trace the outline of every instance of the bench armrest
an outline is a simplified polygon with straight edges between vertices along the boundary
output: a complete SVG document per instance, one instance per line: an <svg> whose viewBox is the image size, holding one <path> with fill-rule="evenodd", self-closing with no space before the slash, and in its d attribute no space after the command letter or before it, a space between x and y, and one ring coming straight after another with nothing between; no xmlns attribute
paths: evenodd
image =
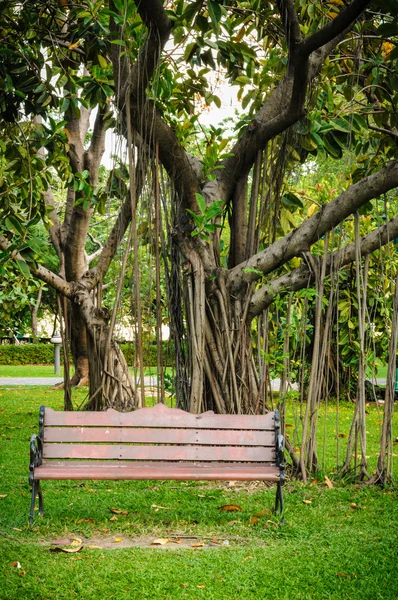
<svg viewBox="0 0 398 600"><path fill-rule="evenodd" d="M37 434L32 434L30 441L30 461L29 470L30 472L29 477L29 481L32 482L34 477L33 474L34 469L42 464L42 440Z"/></svg>

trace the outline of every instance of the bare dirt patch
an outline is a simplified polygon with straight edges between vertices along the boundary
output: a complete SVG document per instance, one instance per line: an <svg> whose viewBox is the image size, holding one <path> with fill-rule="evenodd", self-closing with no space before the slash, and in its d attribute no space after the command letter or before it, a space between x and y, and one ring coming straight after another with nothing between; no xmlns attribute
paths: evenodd
<svg viewBox="0 0 398 600"><path fill-rule="evenodd" d="M170 537L157 538L150 536L128 536L121 534L117 534L110 536L93 536L89 538L75 537L71 535L67 538L62 538L49 541L42 541L39 545L46 546L54 552L60 552L73 553L78 552L83 549L104 549L111 550L116 549L137 547L141 548L164 549L172 550L180 548L195 550L213 548L225 548L234 545L246 544L250 539L233 536L226 538L191 536L176 533L168 536Z"/></svg>

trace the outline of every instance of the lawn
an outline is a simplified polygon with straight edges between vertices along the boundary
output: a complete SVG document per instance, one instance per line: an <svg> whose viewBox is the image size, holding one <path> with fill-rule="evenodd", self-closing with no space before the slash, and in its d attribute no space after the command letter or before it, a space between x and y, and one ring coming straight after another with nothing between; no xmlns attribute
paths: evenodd
<svg viewBox="0 0 398 600"><path fill-rule="evenodd" d="M0 365L0 377L54 377L54 365ZM387 375L387 365L383 365L377 368L377 372L376 374L377 378L385 379ZM145 367L145 376L156 376L157 371L156 367ZM172 374L173 368L166 368L166 373ZM372 375L371 371L369 369L367 376L370 380ZM61 365L61 378L63 375L63 368ZM132 368L129 369L133 372Z"/></svg>
<svg viewBox="0 0 398 600"><path fill-rule="evenodd" d="M61 366L61 371L60 375L54 375L54 366L50 365L0 365L0 385L1 383L1 377L5 377L9 378L14 377L63 377L63 366ZM156 377L157 371L156 367L145 367L144 372L146 376ZM167 367L166 371L171 373L172 369ZM129 369L133 374L133 367Z"/></svg>
<svg viewBox="0 0 398 600"><path fill-rule="evenodd" d="M259 483L227 485L207 482L43 482L43 491L46 515L28 528L30 495L27 483L29 438L36 430L39 404L61 409L62 392L43 387L31 389L1 387L0 391L1 459L0 510L0 597L6 599L131 599L206 598L218 600L274 599L377 599L398 598L398 511L396 490L343 484L334 478L333 471L336 459L333 406L326 407L323 419L327 422L326 433L320 436L320 454L324 459L324 467L333 483L333 488L326 487L323 474L306 486L289 480L285 486L286 524L282 527L271 511L275 498L275 489ZM380 414L376 406L368 406L369 455L372 468L375 463ZM50 551L51 542L59 538L82 539L84 546L78 553L55 553ZM351 405L340 405L341 434L348 428ZM241 510L230 513L219 508L228 504L237 505ZM151 541L159 538L173 540L163 545L151 546ZM122 547L138 541L144 542L145 547ZM287 417L287 425L294 421L293 406ZM344 448L344 438L340 438L340 453ZM86 392L79 390L82 401ZM321 449L325 439L327 448Z"/></svg>

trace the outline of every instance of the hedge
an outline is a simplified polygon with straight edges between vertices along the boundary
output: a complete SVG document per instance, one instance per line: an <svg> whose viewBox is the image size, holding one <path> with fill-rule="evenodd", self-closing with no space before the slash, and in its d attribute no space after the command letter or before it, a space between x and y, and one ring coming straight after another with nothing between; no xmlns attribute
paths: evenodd
<svg viewBox="0 0 398 600"><path fill-rule="evenodd" d="M0 365L32 365L36 364L45 365L54 363L54 346L50 343L46 344L42 343L30 344L17 345L11 344L0 345ZM157 351L156 344L148 344L143 347L144 363L145 366L157 366ZM174 360L173 345L169 342L163 342L163 361L165 366L174 366ZM120 345L122 351L129 365L134 365L135 344L131 343L125 343ZM61 347L61 364L63 361L63 353Z"/></svg>

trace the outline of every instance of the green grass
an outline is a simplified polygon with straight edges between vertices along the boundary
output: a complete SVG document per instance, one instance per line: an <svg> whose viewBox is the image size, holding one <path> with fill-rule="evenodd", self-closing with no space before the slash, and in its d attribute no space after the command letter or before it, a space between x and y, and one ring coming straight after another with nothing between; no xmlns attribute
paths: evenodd
<svg viewBox="0 0 398 600"><path fill-rule="evenodd" d="M0 365L0 385L1 383L1 377L58 377L58 375L54 375L54 366L50 365L21 365L17 366L11 365ZM145 367L144 370L145 376L151 376L156 377L157 371L156 367ZM61 379L63 376L63 368L61 365L61 373L59 376ZM172 372L172 368L167 368L166 370L167 374ZM131 367L130 370L133 374L133 370Z"/></svg>
<svg viewBox="0 0 398 600"><path fill-rule="evenodd" d="M12 365L0 365L0 385L1 383L1 377L46 377L63 377L63 366L61 366L61 371L60 375L55 375L54 370L54 366L50 365L20 365L16 366Z"/></svg>
<svg viewBox="0 0 398 600"><path fill-rule="evenodd" d="M54 377L54 365L0 365L0 383L1 381L1 377ZM385 365L377 368L377 372L376 374L377 378L387 378L387 366ZM151 376L156 377L157 371L156 367L144 367L145 376ZM171 367L166 368L166 373L171 375L173 371ZM371 371L368 371L367 378L371 378ZM60 377L63 377L63 368L61 365L61 372ZM130 369L133 374L133 368L130 368Z"/></svg>
<svg viewBox="0 0 398 600"><path fill-rule="evenodd" d="M36 430L39 404L62 409L62 392L40 387L34 389L4 388L0 389L0 452L1 466L0 501L0 597L6 599L133 599L206 598L218 600L275 599L398 599L398 506L396 490L344 484L333 479L336 439L332 406L325 411L326 435L325 467L335 486L330 490L321 481L307 485L289 481L285 487L285 527L269 512L274 503L275 490L263 484L221 485L210 482L47 482L42 483L46 515L36 519L32 529L27 526L30 498L27 481L29 437ZM171 544L161 548L136 548L109 550L84 548L78 554L54 554L49 551L50 541L56 538L77 536L88 538L95 536L130 537L167 537L177 532L181 535L192 535L205 542L211 538L228 539L229 546L181 549ZM376 454L379 425L378 407L368 406L369 452ZM348 428L352 405L340 406L341 432ZM242 511L230 513L218 510L224 504L238 504ZM128 511L113 520L112 506ZM295 421L290 408L286 422ZM318 449L322 455L323 434ZM21 563L21 569L11 566L15 562ZM86 392L77 389L82 400ZM256 523L249 520L259 514ZM343 447L346 439L338 438Z"/></svg>
<svg viewBox="0 0 398 600"><path fill-rule="evenodd" d="M383 365L376 368L376 378L385 379L387 378L387 369L388 369L387 365ZM370 380L372 376L372 371L373 370L369 369L367 371L367 375L366 375Z"/></svg>

